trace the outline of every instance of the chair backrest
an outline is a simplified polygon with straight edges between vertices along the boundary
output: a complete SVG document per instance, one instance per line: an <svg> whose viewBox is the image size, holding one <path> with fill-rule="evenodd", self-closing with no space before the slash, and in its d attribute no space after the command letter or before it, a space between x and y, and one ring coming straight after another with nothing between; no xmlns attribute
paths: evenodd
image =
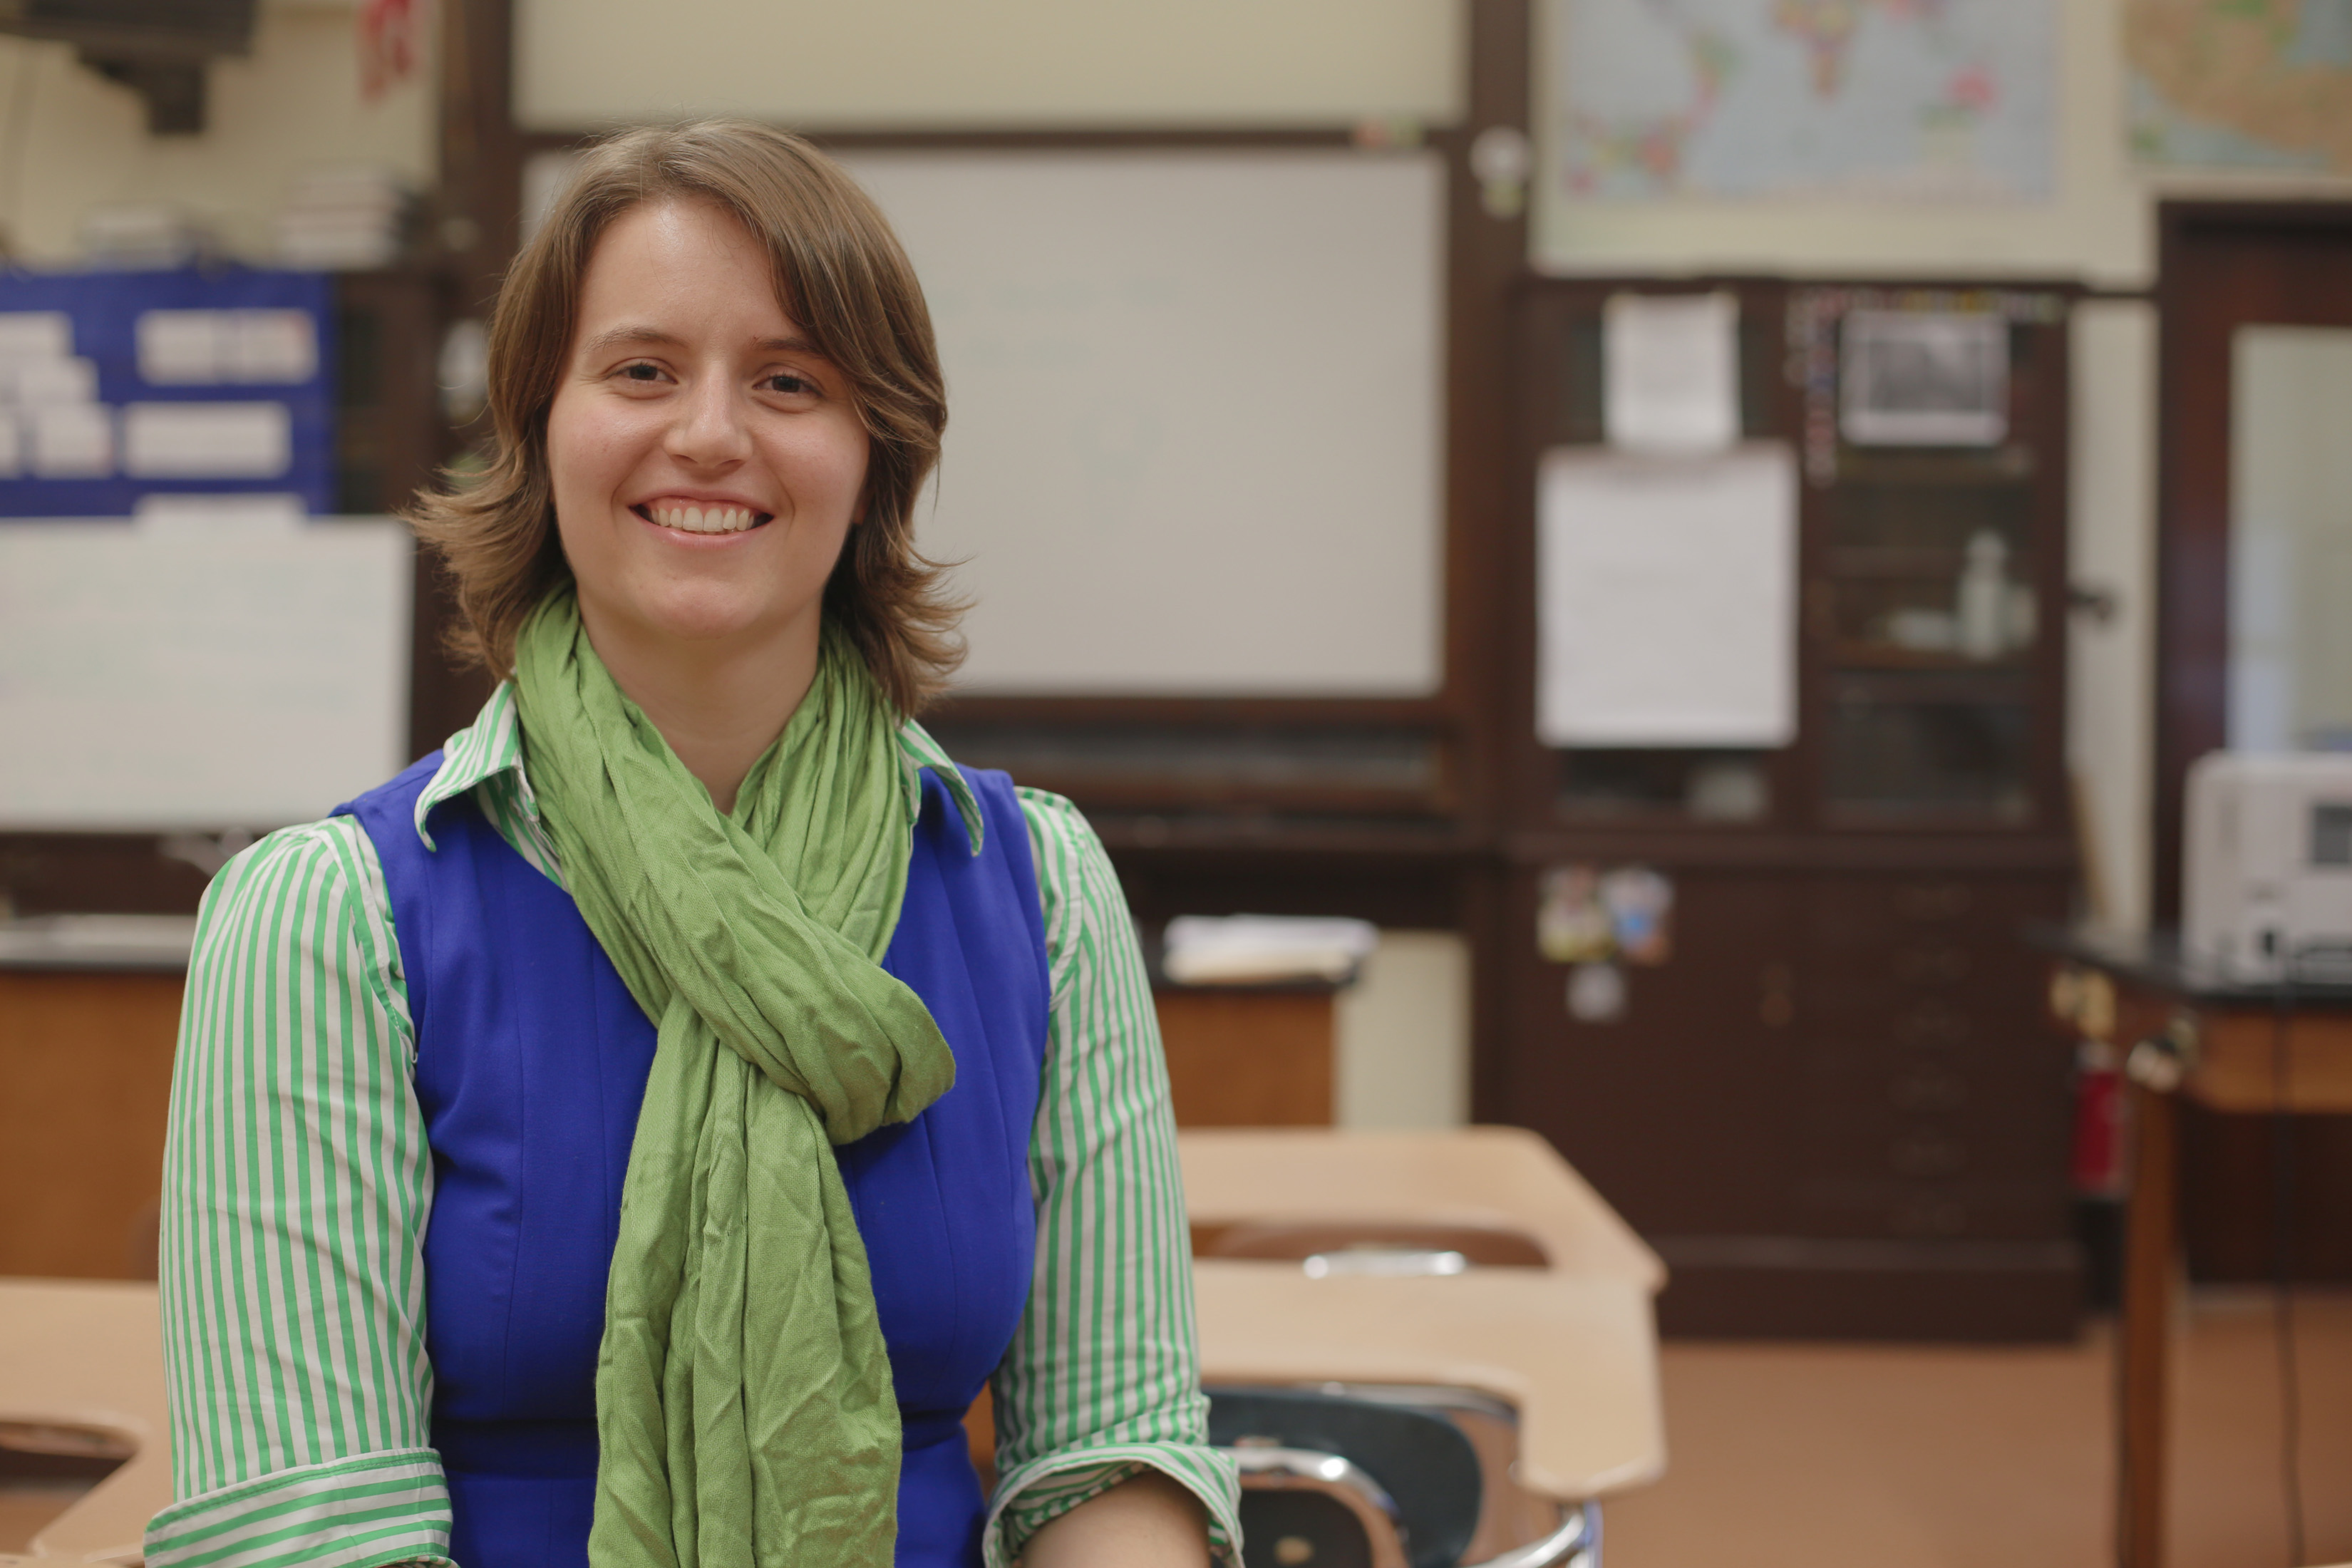
<svg viewBox="0 0 2352 1568"><path fill-rule="evenodd" d="M1461 1561L1478 1526L1482 1491L1479 1457L1464 1433L1442 1414L1281 1387L1210 1387L1210 1441L1220 1447L1241 1449L1255 1445L1334 1456L1367 1473L1393 1500L1406 1562L1413 1568L1452 1568ZM1251 1568L1262 1568L1253 1552Z"/></svg>
<svg viewBox="0 0 2352 1568"><path fill-rule="evenodd" d="M1519 1442L1517 1412L1511 1405L1481 1391L1449 1385L1321 1382L1301 1385L1315 1392L1378 1404L1396 1405L1444 1415L1463 1431L1479 1458L1483 1479L1480 1521L1465 1559L1476 1563L1555 1534L1570 1511L1554 1500L1526 1489L1517 1479Z"/></svg>
<svg viewBox="0 0 2352 1568"><path fill-rule="evenodd" d="M1370 1475L1343 1458L1327 1453L1253 1444L1223 1450L1240 1469L1239 1511L1244 1538L1242 1568L1408 1568L1397 1505Z"/></svg>

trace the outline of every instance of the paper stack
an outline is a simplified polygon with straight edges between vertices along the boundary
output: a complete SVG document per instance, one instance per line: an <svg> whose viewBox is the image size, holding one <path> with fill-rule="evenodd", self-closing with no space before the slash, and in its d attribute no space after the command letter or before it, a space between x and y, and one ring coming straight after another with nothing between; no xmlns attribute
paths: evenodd
<svg viewBox="0 0 2352 1568"><path fill-rule="evenodd" d="M0 957L60 969L107 968L185 963L193 947L197 920L192 915L51 915L0 922Z"/></svg>
<svg viewBox="0 0 2352 1568"><path fill-rule="evenodd" d="M1172 919L1165 930L1162 968L1169 978L1181 984L1256 984L1309 981L1346 984L1378 944L1377 929L1368 922L1356 920L1240 915L1220 918L1188 916Z"/></svg>
<svg viewBox="0 0 2352 1568"><path fill-rule="evenodd" d="M73 323L68 314L56 311L0 312L0 478L89 479L111 477L116 465L116 424L112 409L99 402L99 382L94 361L74 354Z"/></svg>
<svg viewBox="0 0 2352 1568"><path fill-rule="evenodd" d="M315 172L299 179L274 226L278 260L289 267L338 270L357 270L389 267L399 259L404 248L414 200L401 177L388 168L363 165Z"/></svg>

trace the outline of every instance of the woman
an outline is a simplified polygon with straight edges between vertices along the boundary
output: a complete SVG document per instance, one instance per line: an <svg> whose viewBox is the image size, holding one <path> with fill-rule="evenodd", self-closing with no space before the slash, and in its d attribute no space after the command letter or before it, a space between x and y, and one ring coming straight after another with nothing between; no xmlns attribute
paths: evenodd
<svg viewBox="0 0 2352 1568"><path fill-rule="evenodd" d="M472 650L502 681L473 727L325 822L275 834L222 871L205 900L173 1095L163 1282L177 1499L150 1527L150 1563L767 1565L1200 1564L1236 1542L1231 1472L1203 1444L1181 1194L1148 991L1115 878L1072 806L949 762L910 718L951 668L951 608L911 542L911 504L937 454L945 405L924 300L887 223L845 174L796 137L716 121L626 133L594 150L507 279L491 331L496 461L472 489L421 501L417 524L454 574ZM1002 1483L983 1503L959 1422L984 1384L994 1391Z"/></svg>

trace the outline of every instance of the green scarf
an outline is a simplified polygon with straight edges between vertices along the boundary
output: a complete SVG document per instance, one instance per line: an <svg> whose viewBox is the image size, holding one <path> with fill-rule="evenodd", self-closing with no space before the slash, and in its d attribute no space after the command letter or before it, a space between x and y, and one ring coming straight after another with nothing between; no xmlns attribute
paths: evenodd
<svg viewBox="0 0 2352 1568"><path fill-rule="evenodd" d="M570 889L587 924L659 1033L625 1181L596 1380L600 1464L589 1560L599 1568L884 1568L892 1559L902 1435L866 1258L832 1147L919 1113L953 1082L951 1052L921 1000L877 964L897 924L911 849L893 716L853 647L828 630L811 689L724 817L591 648L568 587L536 610L518 639L516 683L530 775Z"/></svg>

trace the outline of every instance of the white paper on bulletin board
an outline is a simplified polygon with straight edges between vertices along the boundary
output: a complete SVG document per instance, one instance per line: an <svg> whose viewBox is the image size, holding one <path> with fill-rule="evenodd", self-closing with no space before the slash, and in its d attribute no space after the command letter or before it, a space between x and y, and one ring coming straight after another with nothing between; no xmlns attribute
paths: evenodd
<svg viewBox="0 0 2352 1568"><path fill-rule="evenodd" d="M1796 731L1796 471L1791 451L1780 443L1752 443L1717 457L1647 458L1591 447L1554 449L1543 458L1538 488L1538 739L1549 747L1778 747L1792 742Z"/></svg>
<svg viewBox="0 0 2352 1568"><path fill-rule="evenodd" d="M0 522L0 828L150 831L265 828L319 818L337 804L392 776L405 763L414 545L404 526L387 519L341 519L273 527L231 519L144 523L77 519Z"/></svg>
<svg viewBox="0 0 2352 1568"><path fill-rule="evenodd" d="M845 161L889 216L918 268L937 328L950 409L938 481L917 512L918 542L972 595L965 689L1050 694L1426 696L1442 683L1444 166L1433 154L1311 152L856 153Z"/></svg>

